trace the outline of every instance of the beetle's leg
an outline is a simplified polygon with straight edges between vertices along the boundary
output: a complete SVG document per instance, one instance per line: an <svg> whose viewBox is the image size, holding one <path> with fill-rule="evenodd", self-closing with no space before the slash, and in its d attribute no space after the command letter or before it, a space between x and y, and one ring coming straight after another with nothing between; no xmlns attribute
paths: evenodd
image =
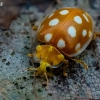
<svg viewBox="0 0 100 100"><path fill-rule="evenodd" d="M47 82L47 86L46 86L48 89L48 79L46 71L44 74L46 78Z"/></svg>
<svg viewBox="0 0 100 100"><path fill-rule="evenodd" d="M28 57L34 57L34 55L32 54L28 54Z"/></svg>
<svg viewBox="0 0 100 100"><path fill-rule="evenodd" d="M38 68L34 68L30 67L31 68L27 68L28 71L38 71ZM37 76L39 75L35 73L37 72L34 72L33 77L34 75L34 80L36 76Z"/></svg>
<svg viewBox="0 0 100 100"><path fill-rule="evenodd" d="M86 63L81 60L73 59L72 60L79 63L83 65L85 69L88 69L88 67Z"/></svg>
<svg viewBox="0 0 100 100"><path fill-rule="evenodd" d="M38 27L34 25L32 26L31 26L33 30L37 30L38 28Z"/></svg>
<svg viewBox="0 0 100 100"><path fill-rule="evenodd" d="M30 67L31 68L27 68L27 71L34 71L38 71L38 68L34 68ZM38 76L38 73L36 76L36 72L34 72L34 77L37 76Z"/></svg>
<svg viewBox="0 0 100 100"><path fill-rule="evenodd" d="M97 36L100 36L100 32L95 32L93 37L93 41Z"/></svg>
<svg viewBox="0 0 100 100"><path fill-rule="evenodd" d="M62 62L64 62L63 71L63 76L67 77L65 76L67 76L66 70L68 66L68 60L63 59L65 60Z"/></svg>
<svg viewBox="0 0 100 100"><path fill-rule="evenodd" d="M39 69L37 68L33 68L31 67L26 69L29 71L37 71Z"/></svg>

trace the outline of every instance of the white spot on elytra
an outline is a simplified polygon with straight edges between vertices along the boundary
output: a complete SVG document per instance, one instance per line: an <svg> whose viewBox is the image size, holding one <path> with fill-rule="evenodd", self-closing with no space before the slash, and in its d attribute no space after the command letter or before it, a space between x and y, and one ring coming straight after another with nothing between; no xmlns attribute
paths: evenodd
<svg viewBox="0 0 100 100"><path fill-rule="evenodd" d="M80 47L80 43L78 43L75 48L76 52Z"/></svg>
<svg viewBox="0 0 100 100"><path fill-rule="evenodd" d="M87 31L85 30L83 30L82 33L83 37L87 35Z"/></svg>
<svg viewBox="0 0 100 100"><path fill-rule="evenodd" d="M83 15L87 22L89 22L89 21L86 15L84 13Z"/></svg>
<svg viewBox="0 0 100 100"><path fill-rule="evenodd" d="M49 22L49 26L54 26L58 24L59 23L59 19L56 18L54 19Z"/></svg>
<svg viewBox="0 0 100 100"><path fill-rule="evenodd" d="M45 41L48 42L51 40L52 36L52 34L51 33L47 33L44 38L45 38Z"/></svg>
<svg viewBox="0 0 100 100"><path fill-rule="evenodd" d="M79 24L83 23L82 22L82 20L80 16L75 16L74 19L74 21L78 23Z"/></svg>
<svg viewBox="0 0 100 100"><path fill-rule="evenodd" d="M60 48L64 48L65 46L65 41L62 39L60 39L57 44L57 47Z"/></svg>
<svg viewBox="0 0 100 100"><path fill-rule="evenodd" d="M76 29L72 26L71 25L68 29L68 33L71 37L75 37L76 35Z"/></svg>
<svg viewBox="0 0 100 100"><path fill-rule="evenodd" d="M49 18L55 13L53 13L47 18Z"/></svg>
<svg viewBox="0 0 100 100"><path fill-rule="evenodd" d="M62 15L65 15L69 13L69 11L67 10L64 10L60 11L61 16Z"/></svg>

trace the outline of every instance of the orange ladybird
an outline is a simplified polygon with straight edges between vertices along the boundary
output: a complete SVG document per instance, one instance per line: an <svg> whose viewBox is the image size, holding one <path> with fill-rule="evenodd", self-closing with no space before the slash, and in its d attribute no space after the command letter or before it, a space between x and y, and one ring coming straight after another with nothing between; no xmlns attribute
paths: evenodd
<svg viewBox="0 0 100 100"><path fill-rule="evenodd" d="M48 83L48 79L47 77L50 73L47 71L53 68L56 68L63 65L61 64L63 63L64 70L63 74L66 75L65 72L66 72L65 69L68 65L68 60L64 58L67 57L73 60L82 64L87 69L88 67L84 62L80 60L73 59L70 57L74 57L78 55L83 52L86 47L88 46L91 41L93 37L94 25L92 17L86 12L78 8L62 8L60 9L59 9L50 15L45 18L44 19L40 25L37 31L37 39L40 41L45 43L45 45L38 45L36 48L36 52L33 54L29 54L30 57L34 57L34 59L40 63L39 67L37 68L33 68L33 70L36 70L35 76L41 75L45 75L45 76L47 80L47 85Z"/></svg>

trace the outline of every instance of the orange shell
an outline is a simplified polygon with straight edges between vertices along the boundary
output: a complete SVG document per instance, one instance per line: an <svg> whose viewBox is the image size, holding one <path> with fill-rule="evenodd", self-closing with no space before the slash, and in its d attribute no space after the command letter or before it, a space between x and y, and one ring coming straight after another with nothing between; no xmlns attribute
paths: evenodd
<svg viewBox="0 0 100 100"><path fill-rule="evenodd" d="M90 15L86 12L78 8L63 8L59 9L50 15L45 18L44 19L38 29L38 37L37 35L38 40L50 45L54 46L56 48L61 52L64 54L69 56L72 57L79 55L89 44L91 42L93 35L93 30L94 28L93 21Z"/></svg>

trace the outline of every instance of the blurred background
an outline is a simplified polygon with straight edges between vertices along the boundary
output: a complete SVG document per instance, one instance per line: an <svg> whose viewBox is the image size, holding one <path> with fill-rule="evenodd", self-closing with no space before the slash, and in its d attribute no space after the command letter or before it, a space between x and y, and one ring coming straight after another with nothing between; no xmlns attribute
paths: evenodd
<svg viewBox="0 0 100 100"><path fill-rule="evenodd" d="M39 12L42 12L44 14L48 14L52 12L52 11L58 9L56 8L65 7L79 7L88 11L90 11L90 8L95 11L96 15L94 13L94 17L98 17L100 13L100 1L98 0L69 0L71 1L65 0L0 0L0 27L3 29L8 29L10 25L11 21L18 17L20 14L22 9L24 8L24 11L25 9L27 14L29 10L32 14L34 12L34 13L38 11L33 11L32 12L32 8L33 6L33 10L35 6ZM90 12L91 14L93 13L91 12Z"/></svg>
<svg viewBox="0 0 100 100"><path fill-rule="evenodd" d="M46 15L50 14L56 10L63 7L77 7L82 9L88 12L92 17L94 21L95 29L95 31L100 32L100 0L0 0L0 100L72 100L79 100L100 99L100 37L98 37L94 40L91 43L88 47L80 56L79 56L75 58L80 59L82 60L88 64L89 68L87 71L80 65L76 63L72 62L71 61L67 70L68 74L68 77L64 78L59 75L49 78L49 88L47 91L45 88L45 83L44 85L45 78L41 78L39 77L35 79L34 80L33 74L35 73L26 71L26 68L33 66L30 60L27 56L27 55L30 51L31 46L34 46L33 47L37 44L36 39L36 33L37 35L36 29L40 24L42 20Z"/></svg>

